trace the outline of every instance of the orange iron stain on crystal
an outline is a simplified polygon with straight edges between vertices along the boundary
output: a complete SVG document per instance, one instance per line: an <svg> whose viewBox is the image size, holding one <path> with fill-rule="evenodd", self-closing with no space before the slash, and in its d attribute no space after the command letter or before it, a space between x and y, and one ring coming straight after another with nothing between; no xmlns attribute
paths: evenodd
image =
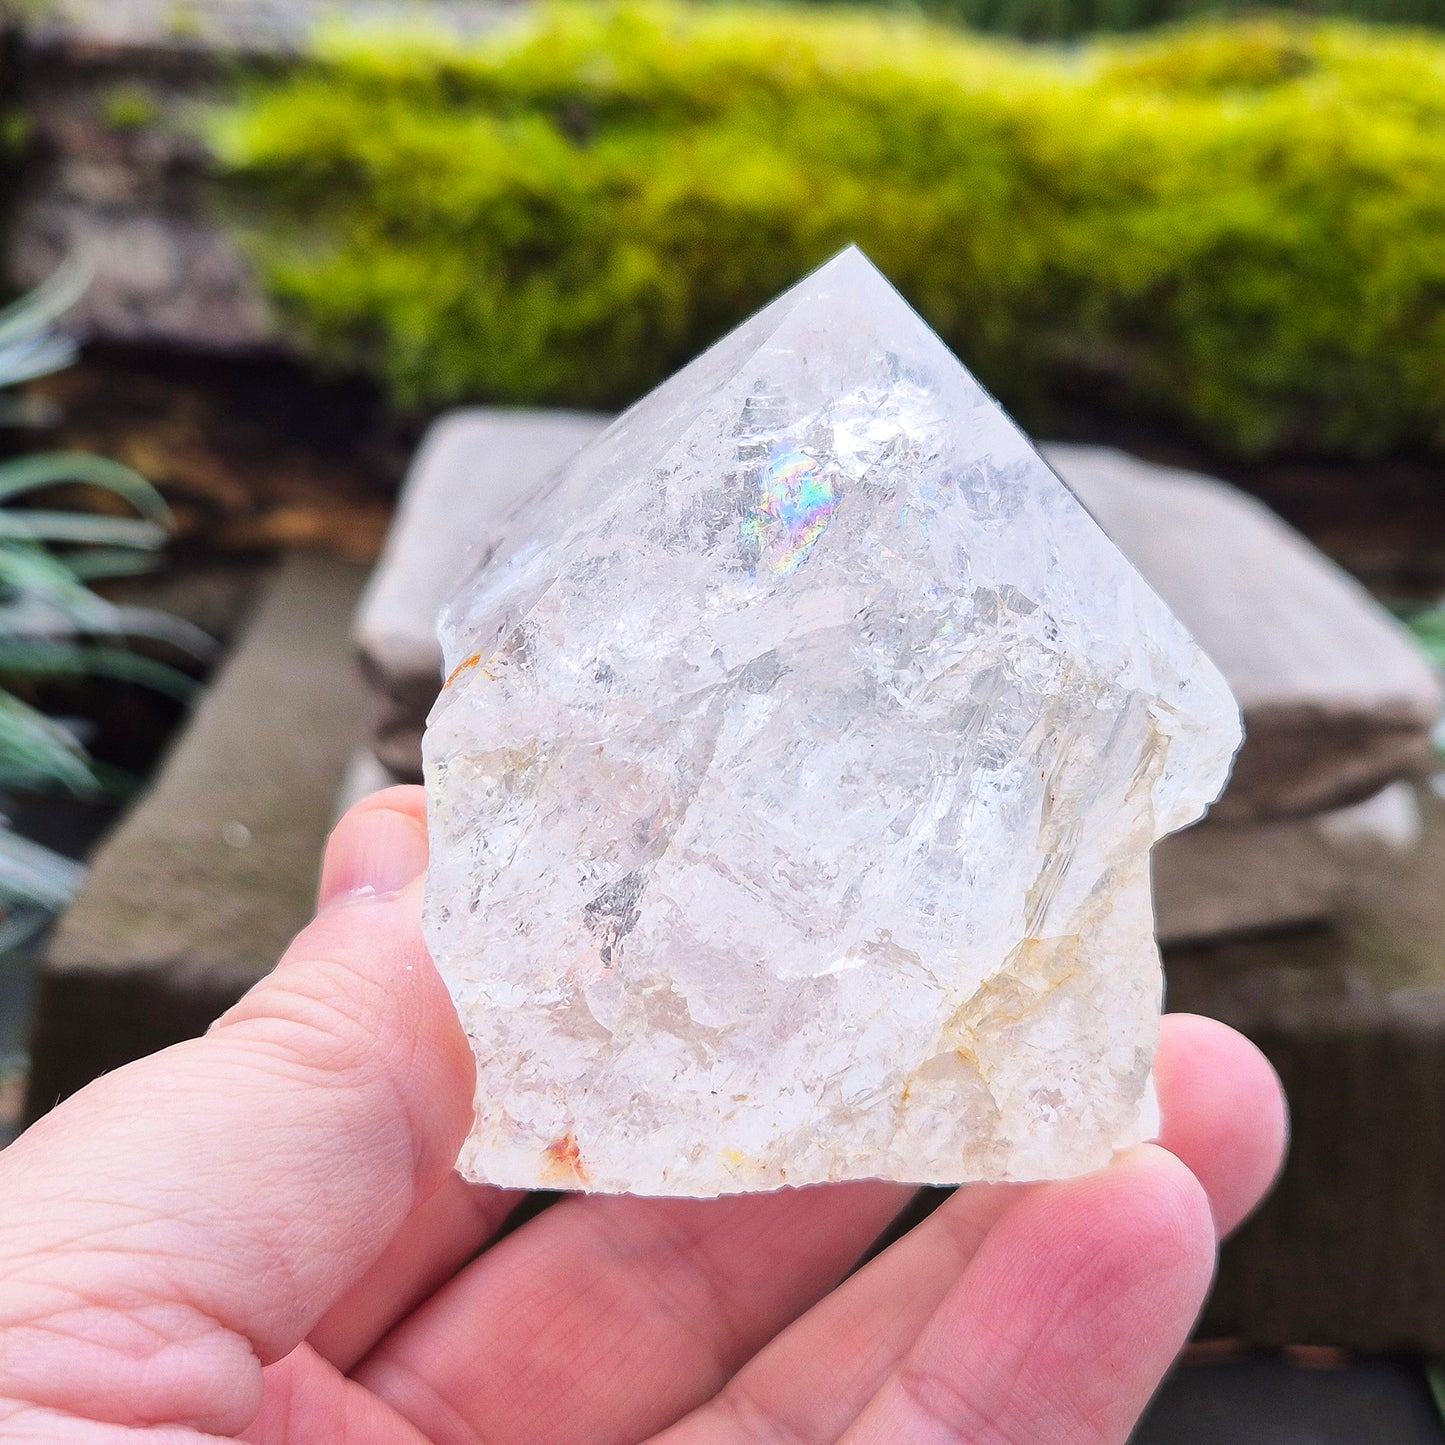
<svg viewBox="0 0 1445 1445"><path fill-rule="evenodd" d="M443 686L448 687L460 676L480 664L483 655L479 652L471 655L461 662L448 676Z"/></svg>
<svg viewBox="0 0 1445 1445"><path fill-rule="evenodd" d="M546 1164L543 1175L543 1183L559 1187L576 1186L585 1186L591 1182L591 1174L583 1164L575 1135L569 1132L550 1143L545 1152Z"/></svg>

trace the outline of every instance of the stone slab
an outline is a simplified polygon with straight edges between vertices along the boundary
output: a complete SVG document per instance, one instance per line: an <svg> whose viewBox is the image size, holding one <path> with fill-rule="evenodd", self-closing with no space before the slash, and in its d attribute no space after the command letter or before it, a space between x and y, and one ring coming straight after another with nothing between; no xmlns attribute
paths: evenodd
<svg viewBox="0 0 1445 1445"><path fill-rule="evenodd" d="M199 1031L273 964L311 912L321 847L333 820L335 799L362 730L364 690L347 640L365 569L318 555L297 554L285 560L233 655L200 705L152 789L100 847L81 893L52 935L41 973L33 1044L29 1114L36 1115L104 1070Z"/></svg>
<svg viewBox="0 0 1445 1445"><path fill-rule="evenodd" d="M1411 786L1397 782L1361 803L1299 819L1289 818L1234 824L1213 819L1165 839L1153 852L1157 936L1164 944L1256 932L1327 920L1364 895L1384 870L1395 867L1420 837L1419 811Z"/></svg>
<svg viewBox="0 0 1445 1445"><path fill-rule="evenodd" d="M10 185L5 252L6 279L19 290L37 285L64 263L82 257L91 269L91 284L66 317L66 326L86 339L240 354L279 344L274 318L238 243L210 217L205 192L207 153L184 118L189 112L218 98L231 67L228 58L192 44L128 44L104 31L59 19L38 23L13 47L11 86L31 128L29 143ZM134 95L153 113L144 123L112 124L109 117L115 96Z"/></svg>
<svg viewBox="0 0 1445 1445"><path fill-rule="evenodd" d="M1352 804L1429 765L1431 730L1442 706L1439 682L1404 630L1354 581L1260 503L1221 481L1146 463L1107 448L1052 445L1043 452L1219 664L1244 706L1248 734L1230 786L1211 816L1220 821L1299 816ZM516 499L607 424L601 415L478 409L456 411L435 424L411 469L391 538L358 618L357 638L376 703L375 752L398 779L419 780L421 727L440 681L441 656L434 632L438 610L459 577L468 545L481 547Z"/></svg>
<svg viewBox="0 0 1445 1445"><path fill-rule="evenodd" d="M1445 800L1427 791L1420 799L1424 830L1420 845L1376 883L1333 925L1271 937L1168 950L1166 957L1169 1007L1222 1018L1256 1041L1278 1069L1291 1103L1293 1140L1285 1174L1264 1209L1225 1246L1220 1276L1202 1331L1265 1345L1328 1344L1368 1350L1406 1349L1445 1354L1445 1234L1439 1227L1441 1199L1445 1199L1445 887Z"/></svg>
<svg viewBox="0 0 1445 1445"><path fill-rule="evenodd" d="M393 785L394 780L389 772L368 749L361 748L354 753L343 776L333 808L333 817L336 821L355 804L374 793Z"/></svg>
<svg viewBox="0 0 1445 1445"><path fill-rule="evenodd" d="M463 572L472 549L486 540L488 529L537 484L607 425L609 418L595 414L559 411L468 409L447 414L430 428L409 472L387 542L355 621L357 644L371 692L373 751L398 781L421 781L421 731L440 686L442 661L435 624L441 604Z"/></svg>
<svg viewBox="0 0 1445 1445"><path fill-rule="evenodd" d="M509 13L507 4L486 0L49 0L27 19L26 30L33 40L85 48L90 53L199 49L233 55L284 56L302 51L320 26L342 22L363 26L392 26L420 20L465 35L494 26Z"/></svg>
<svg viewBox="0 0 1445 1445"><path fill-rule="evenodd" d="M1373 600L1365 589L1257 500L1218 480L1148 463L1111 448L1054 445L1042 450L1089 509L1194 634L1228 679L1244 711L1248 733L1229 788L1213 812L1215 819L1308 814L1368 797L1388 780L1429 767L1430 734L1443 705L1439 681L1402 626Z"/></svg>
<svg viewBox="0 0 1445 1445"><path fill-rule="evenodd" d="M22 288L40 283L61 261L81 255L93 260L94 282L68 317L68 325L100 340L225 353L288 349L255 273L234 238L218 220L207 189L213 167L194 123L194 112L232 94L237 73L250 64L273 68L302 50L317 27L343 18L361 24L423 21L467 36L493 28L516 9L486 0L48 0L44 5L22 5L7 48L7 95L21 106L31 131L20 164L9 178L5 257L8 282ZM112 102L126 96L142 99L140 115L117 123Z"/></svg>

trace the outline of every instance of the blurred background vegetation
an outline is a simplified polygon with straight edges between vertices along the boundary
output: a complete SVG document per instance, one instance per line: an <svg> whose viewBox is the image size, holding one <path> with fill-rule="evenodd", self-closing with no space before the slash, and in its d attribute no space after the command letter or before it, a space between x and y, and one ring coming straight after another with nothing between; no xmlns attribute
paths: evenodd
<svg viewBox="0 0 1445 1445"><path fill-rule="evenodd" d="M1445 39L1428 32L1282 15L1216 19L1067 46L1020 46L904 14L857 10L647 4L550 6L468 45L427 31L332 29L303 64L256 82L212 126L232 205L271 294L315 358L380 378L401 408L426 409L464 399L616 406L632 399L839 246L855 240L1027 425L1049 429L1062 405L1152 419L1225 454L1373 455L1445 449Z"/></svg>
<svg viewBox="0 0 1445 1445"><path fill-rule="evenodd" d="M211 641L190 623L152 608L118 605L93 590L93 584L138 574L156 566L169 534L170 512L160 494L133 470L107 458L54 450L0 460L0 800L35 792L58 792L84 799L125 797L138 780L87 753L84 721L51 715L55 682L97 678L154 689L183 703L195 696L197 683L172 663L133 647L136 642L154 643L197 662L211 659ZM67 367L75 358L74 346L55 323L84 291L86 269L71 265L39 289L0 310L0 401L7 389ZM71 860L18 834L0 811L0 955L28 940L78 887L82 871ZM93 508L96 501L117 503L120 514Z"/></svg>
<svg viewBox="0 0 1445 1445"><path fill-rule="evenodd" d="M918 7L920 12L976 29L1035 40L1072 39L1093 32L1123 32L1203 17L1247 16L1258 13L1261 7L1247 3L1224 3L1220 0L927 0ZM1301 3L1276 6L1301 15L1346 16L1378 23L1437 26L1445 22L1445 7L1436 0L1305 0Z"/></svg>

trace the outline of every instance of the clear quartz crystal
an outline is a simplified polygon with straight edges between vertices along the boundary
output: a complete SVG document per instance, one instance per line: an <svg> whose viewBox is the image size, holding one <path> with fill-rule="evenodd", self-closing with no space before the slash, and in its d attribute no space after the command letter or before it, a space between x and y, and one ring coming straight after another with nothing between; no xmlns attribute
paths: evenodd
<svg viewBox="0 0 1445 1445"><path fill-rule="evenodd" d="M702 1196L865 1177L939 1183L1067 1177L1096 1168L1154 1128L1150 1075L1162 996L1148 873L1151 842L1197 818L1222 787L1241 733L1237 706L1215 667L1009 419L861 253L850 248L762 311L632 408L503 524L442 622L449 675L424 740L432 835L426 935L477 1053L477 1118L458 1165L466 1177L505 1185Z"/></svg>

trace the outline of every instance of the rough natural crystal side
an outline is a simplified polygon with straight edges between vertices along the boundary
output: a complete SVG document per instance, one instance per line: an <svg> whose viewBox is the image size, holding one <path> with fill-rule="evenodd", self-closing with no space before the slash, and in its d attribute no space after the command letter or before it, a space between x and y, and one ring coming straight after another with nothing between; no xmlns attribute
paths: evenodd
<svg viewBox="0 0 1445 1445"><path fill-rule="evenodd" d="M1196 818L1221 789L1241 731L1227 685L1198 647L1001 410L859 252L850 249L787 293L629 411L518 513L451 605L442 630L450 674L425 738L432 830L426 933L477 1052L477 1122L459 1163L466 1176L503 1185L700 1195L866 1177L943 1183L1073 1176L1152 1131L1150 1071L1162 994L1148 879L1150 843Z"/></svg>

